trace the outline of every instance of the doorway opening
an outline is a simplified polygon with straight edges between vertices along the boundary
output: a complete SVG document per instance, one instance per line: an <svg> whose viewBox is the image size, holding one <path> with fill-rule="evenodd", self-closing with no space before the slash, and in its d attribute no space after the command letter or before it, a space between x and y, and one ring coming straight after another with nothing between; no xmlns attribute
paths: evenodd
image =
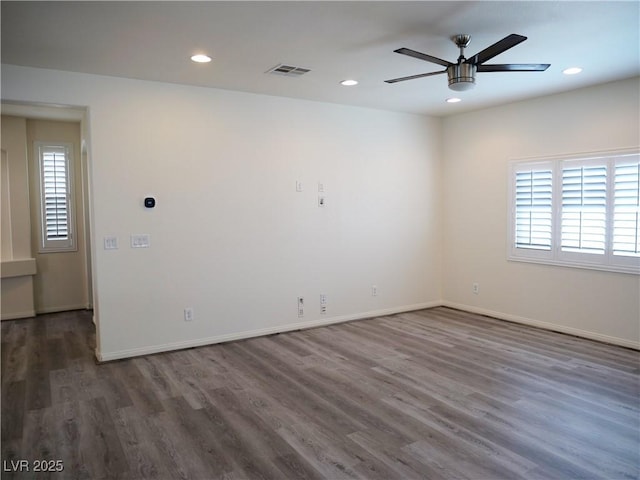
<svg viewBox="0 0 640 480"><path fill-rule="evenodd" d="M2 255L2 320L30 317L40 314L82 309L93 309L93 283L91 241L88 136L86 108L10 103L2 102L2 194L3 204L2 227L3 234Z"/></svg>

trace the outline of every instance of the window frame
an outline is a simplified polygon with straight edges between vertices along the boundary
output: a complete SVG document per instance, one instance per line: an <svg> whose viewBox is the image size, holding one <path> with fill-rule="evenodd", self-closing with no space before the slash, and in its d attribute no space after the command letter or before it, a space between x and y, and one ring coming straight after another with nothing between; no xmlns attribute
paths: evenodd
<svg viewBox="0 0 640 480"><path fill-rule="evenodd" d="M508 204L507 261L536 263L640 275L640 256L613 254L615 177L616 165L628 163L635 157L640 157L640 148L630 148L608 151L538 158L512 159L508 166ZM563 169L580 165L591 166L602 164L606 166L605 245L604 254L587 253L563 250L562 245L563 183ZM541 170L549 168L552 172L552 201L551 246L550 250L542 250L516 246L516 176L518 172Z"/></svg>
<svg viewBox="0 0 640 480"><path fill-rule="evenodd" d="M73 252L77 251L75 213L74 157L73 152L73 144L69 142L58 142L34 141L35 162L37 170L38 198L39 237L38 252L42 254L50 253ZM67 237L63 239L53 239L47 238L47 231L44 162L44 155L47 149L63 150L65 155L65 179L67 188L66 195L67 221Z"/></svg>

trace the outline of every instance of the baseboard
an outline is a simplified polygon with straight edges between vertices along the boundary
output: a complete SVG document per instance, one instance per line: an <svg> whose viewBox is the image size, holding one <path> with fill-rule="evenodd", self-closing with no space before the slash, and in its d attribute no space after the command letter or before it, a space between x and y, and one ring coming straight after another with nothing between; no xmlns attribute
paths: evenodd
<svg viewBox="0 0 640 480"><path fill-rule="evenodd" d="M104 362L176 350L215 344L286 332L313 328L351 321L400 313L436 307L441 305L440 301L429 302L347 315L326 318L303 322L299 322L272 327L191 340L110 352L102 352L96 347L95 354L98 362Z"/></svg>
<svg viewBox="0 0 640 480"><path fill-rule="evenodd" d="M38 315L63 312L77 310L84 310L89 309L87 303L83 304L67 305L47 308L38 308L36 312Z"/></svg>
<svg viewBox="0 0 640 480"><path fill-rule="evenodd" d="M447 301L442 301L441 305L447 307L487 316L516 323L532 326L548 330L564 333L597 341L633 349L640 350L640 342L620 338L580 329L560 325L524 317L458 303Z"/></svg>
<svg viewBox="0 0 640 480"><path fill-rule="evenodd" d="M498 319L572 335L632 349L640 350L640 343L620 338L519 316L449 301L433 301L424 303L409 305L342 316L338 316L303 322L299 322L261 329L171 343L110 352L101 352L97 347L94 354L99 362L105 362L140 356L221 343L298 330L314 328L351 321L443 306L491 317Z"/></svg>
<svg viewBox="0 0 640 480"><path fill-rule="evenodd" d="M31 310L29 311L22 312L6 313L2 313L1 317L1 321L10 320L22 319L27 318L31 318L36 316L36 314L35 310Z"/></svg>

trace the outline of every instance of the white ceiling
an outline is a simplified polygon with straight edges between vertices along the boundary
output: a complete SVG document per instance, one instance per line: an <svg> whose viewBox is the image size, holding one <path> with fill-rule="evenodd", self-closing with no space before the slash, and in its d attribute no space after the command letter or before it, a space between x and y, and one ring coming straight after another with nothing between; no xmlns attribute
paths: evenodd
<svg viewBox="0 0 640 480"><path fill-rule="evenodd" d="M432 115L445 115L640 75L640 3L603 1L417 2L383 1L328 2L20 2L2 1L1 59L3 63L210 87ZM387 79L440 70L440 66L392 52L402 46L455 62L459 51L449 38L459 32L473 35L467 58L512 32L527 36L529 40L494 58L488 63L551 63L547 72L478 73L476 89L456 94L464 101L453 106L444 101L455 94L447 88L446 74L393 84L383 83ZM311 72L298 78L264 74L268 69L280 63L311 68ZM213 62L202 65L191 63L189 56L200 51L213 56ZM579 76L565 76L560 72L571 65L584 68ZM342 87L339 82L352 77L360 82L356 87Z"/></svg>

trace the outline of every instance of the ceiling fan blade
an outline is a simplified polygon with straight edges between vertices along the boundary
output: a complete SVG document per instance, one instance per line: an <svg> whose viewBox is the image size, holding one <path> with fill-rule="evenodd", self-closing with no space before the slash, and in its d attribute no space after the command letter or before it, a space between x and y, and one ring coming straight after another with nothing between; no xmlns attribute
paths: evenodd
<svg viewBox="0 0 640 480"><path fill-rule="evenodd" d="M506 37L483 50L466 60L466 63L469 63L477 65L481 64L487 61L501 53L513 47L526 40L528 37L516 34L511 34Z"/></svg>
<svg viewBox="0 0 640 480"><path fill-rule="evenodd" d="M399 48L393 52L409 56L423 60L441 65L447 67L453 64L445 60L426 54L419 52L406 48Z"/></svg>
<svg viewBox="0 0 640 480"><path fill-rule="evenodd" d="M446 73L446 70L442 70L444 71L433 72L421 74L414 75L405 77L397 78L389 80L385 80L385 83L395 83L403 81L421 78L425 77L439 74Z"/></svg>
<svg viewBox="0 0 640 480"><path fill-rule="evenodd" d="M515 72L522 71L545 71L551 64L491 64L489 65L477 65L477 72L507 72L511 71Z"/></svg>

